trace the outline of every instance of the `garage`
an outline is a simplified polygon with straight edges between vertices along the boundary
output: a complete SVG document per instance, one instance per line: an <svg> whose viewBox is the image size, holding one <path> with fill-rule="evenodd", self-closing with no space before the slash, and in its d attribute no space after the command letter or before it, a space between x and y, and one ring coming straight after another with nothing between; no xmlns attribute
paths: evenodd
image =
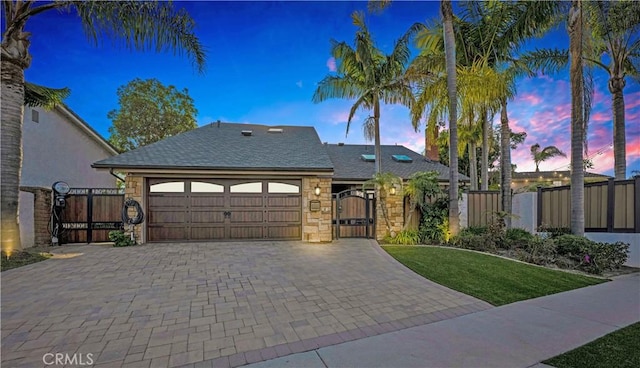
<svg viewBox="0 0 640 368"><path fill-rule="evenodd" d="M253 239L294 240L301 240L302 210L301 181L280 179L267 180L247 179L149 178L147 182L148 241L154 242L165 241L249 240Z"/></svg>

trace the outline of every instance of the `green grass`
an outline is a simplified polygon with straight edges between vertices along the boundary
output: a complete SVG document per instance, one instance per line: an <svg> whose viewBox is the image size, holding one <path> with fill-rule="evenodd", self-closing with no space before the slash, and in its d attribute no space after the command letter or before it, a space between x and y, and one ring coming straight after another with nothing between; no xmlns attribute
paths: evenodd
<svg viewBox="0 0 640 368"><path fill-rule="evenodd" d="M4 271L15 268L42 261L47 260L50 256L45 254L33 252L22 251L12 252L11 257L7 257L6 253L2 252L0 256L1 258L1 265L0 270Z"/></svg>
<svg viewBox="0 0 640 368"><path fill-rule="evenodd" d="M607 368L611 367L622 368L627 367L631 368L640 367L640 351L639 347L640 337L640 322L614 332L594 341L566 353L542 362L559 368Z"/></svg>
<svg viewBox="0 0 640 368"><path fill-rule="evenodd" d="M451 248L399 246L384 246L383 248L393 257L415 272L430 280L453 289L486 301L493 305L497 306L579 288L604 282L605 280L543 268L479 253L460 250Z"/></svg>

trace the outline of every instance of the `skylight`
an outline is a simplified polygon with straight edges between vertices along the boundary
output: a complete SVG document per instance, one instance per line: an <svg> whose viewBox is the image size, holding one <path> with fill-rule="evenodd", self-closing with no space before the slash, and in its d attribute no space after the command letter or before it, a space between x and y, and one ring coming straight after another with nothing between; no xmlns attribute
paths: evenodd
<svg viewBox="0 0 640 368"><path fill-rule="evenodd" d="M392 155L393 160L398 162L411 163L413 160L409 156L405 155Z"/></svg>
<svg viewBox="0 0 640 368"><path fill-rule="evenodd" d="M281 128L269 128L268 131L268 133L283 133L283 129Z"/></svg>
<svg viewBox="0 0 640 368"><path fill-rule="evenodd" d="M362 154L361 157L362 160L368 162L375 162L375 155L371 154Z"/></svg>

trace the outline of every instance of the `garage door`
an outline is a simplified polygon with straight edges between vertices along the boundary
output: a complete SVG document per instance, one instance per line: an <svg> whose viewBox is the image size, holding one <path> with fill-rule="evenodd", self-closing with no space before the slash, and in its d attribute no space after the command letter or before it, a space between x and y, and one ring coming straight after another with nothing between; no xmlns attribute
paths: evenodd
<svg viewBox="0 0 640 368"><path fill-rule="evenodd" d="M301 239L301 182L297 180L260 180L148 179L148 241L194 241L217 240L279 239Z"/></svg>

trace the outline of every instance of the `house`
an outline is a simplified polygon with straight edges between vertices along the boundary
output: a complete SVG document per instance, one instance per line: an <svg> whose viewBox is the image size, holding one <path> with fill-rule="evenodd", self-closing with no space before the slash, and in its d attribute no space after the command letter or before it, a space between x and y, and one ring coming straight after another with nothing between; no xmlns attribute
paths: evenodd
<svg viewBox="0 0 640 368"><path fill-rule="evenodd" d="M535 188L537 186L562 186L570 184L570 171L566 170L567 171L543 171L521 172L514 172L512 175L512 190L519 192L527 191L531 188ZM611 178L610 176L584 171L585 182L605 181Z"/></svg>
<svg viewBox="0 0 640 368"><path fill-rule="evenodd" d="M37 107L25 107L23 122L23 157L19 201L19 220L23 247L30 247L34 245L47 245L50 239L47 228L51 209L50 190L53 183L57 181L64 181L74 188L92 187L107 188L116 188L116 179L107 171L99 171L91 167L92 162L116 155L118 151L67 106L61 105L50 110Z"/></svg>
<svg viewBox="0 0 640 368"><path fill-rule="evenodd" d="M374 166L371 157L373 147L361 145L330 145L322 144L314 127L294 126L275 126L223 123L210 124L116 156L95 162L92 167L104 170L114 170L126 173L125 196L137 200L145 211L145 223L135 228L136 237L142 242L265 239L292 239L313 242L327 242L332 240L333 194L349 186L361 184L373 176ZM444 181L448 181L448 169L444 166L424 159L421 155L401 146L383 146L383 170L394 172L406 180L414 171L437 170ZM391 213L403 212L402 195L396 195L397 200L387 200ZM403 226L400 220L393 225L398 229Z"/></svg>

